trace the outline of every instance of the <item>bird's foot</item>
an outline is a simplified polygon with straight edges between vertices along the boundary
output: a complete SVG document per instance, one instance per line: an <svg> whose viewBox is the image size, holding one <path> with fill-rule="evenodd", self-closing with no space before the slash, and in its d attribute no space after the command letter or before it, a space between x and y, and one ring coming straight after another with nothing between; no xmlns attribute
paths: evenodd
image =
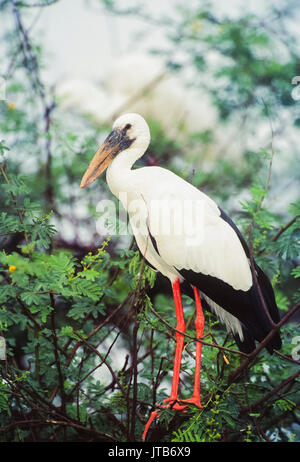
<svg viewBox="0 0 300 462"><path fill-rule="evenodd" d="M174 410L182 410L186 408L186 405L181 405L182 400L175 399L171 397L169 398L164 399L161 406L158 407L163 408L170 408Z"/></svg>
<svg viewBox="0 0 300 462"><path fill-rule="evenodd" d="M145 441L146 439L147 433L152 423L155 419L159 418L160 414L160 409L164 409L168 408L181 411L186 412L186 405L187 404L192 404L201 409L205 406L201 405L200 397L194 397L187 399L180 400L176 399L169 397L171 398L164 399L161 405L156 402L157 409L152 412L147 422L142 436L142 440ZM186 404L182 404L182 403L186 403Z"/></svg>
<svg viewBox="0 0 300 462"><path fill-rule="evenodd" d="M163 400L162 404L160 406L157 402L156 405L158 409L153 411L150 416L145 426L145 428L142 436L142 440L145 441L147 433L152 423L155 419L159 418L160 414L160 409L164 409L168 408L176 410L184 410L186 407L186 405L181 405L178 400L170 397Z"/></svg>
<svg viewBox="0 0 300 462"><path fill-rule="evenodd" d="M145 442L147 434L148 431L153 421L154 420L159 417L159 410L156 410L151 413L149 418L145 426L144 431L142 437L143 442Z"/></svg>
<svg viewBox="0 0 300 462"><path fill-rule="evenodd" d="M204 407L201 403L200 398L198 397L190 397L192 398L180 400L180 404L183 403L192 404L201 409ZM186 407L185 405L184 407Z"/></svg>

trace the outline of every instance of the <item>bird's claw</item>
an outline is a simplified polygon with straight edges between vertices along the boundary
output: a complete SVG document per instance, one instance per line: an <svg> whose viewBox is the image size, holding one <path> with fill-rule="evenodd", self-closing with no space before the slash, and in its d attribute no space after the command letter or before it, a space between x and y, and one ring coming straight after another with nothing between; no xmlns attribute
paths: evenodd
<svg viewBox="0 0 300 462"><path fill-rule="evenodd" d="M153 421L154 420L159 417L159 412L160 411L156 410L151 413L149 418L145 426L144 431L142 436L142 440L145 442L147 434L148 431Z"/></svg>
<svg viewBox="0 0 300 462"><path fill-rule="evenodd" d="M202 409L204 407L201 403L200 399L192 397L192 398L180 400L180 403L183 403L192 404L200 409ZM184 407L186 407L185 405Z"/></svg>
<svg viewBox="0 0 300 462"><path fill-rule="evenodd" d="M182 410L186 408L186 405L183 405L179 403L181 402L180 400L171 398L166 398L168 399L163 400L162 405L158 407L165 409L163 408L169 408L175 410Z"/></svg>
<svg viewBox="0 0 300 462"><path fill-rule="evenodd" d="M175 410L181 410L185 412L186 405L181 405L177 399L170 398L166 398L168 399L163 400L162 404L156 403L156 407L158 408L151 413L149 418L145 426L145 428L142 436L142 440L145 441L147 433L153 421L160 416L159 410L161 409L165 409L169 408Z"/></svg>

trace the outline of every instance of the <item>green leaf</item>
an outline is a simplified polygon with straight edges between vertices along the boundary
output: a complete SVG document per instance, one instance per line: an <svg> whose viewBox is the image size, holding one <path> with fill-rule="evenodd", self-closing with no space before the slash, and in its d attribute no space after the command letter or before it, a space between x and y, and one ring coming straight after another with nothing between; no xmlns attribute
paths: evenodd
<svg viewBox="0 0 300 462"><path fill-rule="evenodd" d="M74 332L72 327L68 325L69 326L63 326L61 329L60 335L62 336L66 336L80 341L81 340L79 336L75 333ZM77 332L84 338L88 337L81 331Z"/></svg>
<svg viewBox="0 0 300 462"><path fill-rule="evenodd" d="M290 259L295 258L299 255L300 251L300 244L292 233L286 233L281 236L277 243L277 249L279 256L280 256L285 259Z"/></svg>
<svg viewBox="0 0 300 462"><path fill-rule="evenodd" d="M291 275L293 275L295 279L296 278L300 277L300 266L295 267L291 272Z"/></svg>
<svg viewBox="0 0 300 462"><path fill-rule="evenodd" d="M32 305L32 304L36 305L40 305L40 304L43 299L42 299L40 294L37 294L33 292L24 291L20 296L22 300L23 301L28 305Z"/></svg>
<svg viewBox="0 0 300 462"><path fill-rule="evenodd" d="M76 296L88 297L94 301L98 301L102 295L104 290L92 281L87 280L85 279L77 278L72 280L70 285L72 292L73 295Z"/></svg>
<svg viewBox="0 0 300 462"><path fill-rule="evenodd" d="M8 395L3 392L0 391L0 413L6 412L6 414L9 410L9 403L8 405L9 400Z"/></svg>
<svg viewBox="0 0 300 462"><path fill-rule="evenodd" d="M276 303L279 308L280 309L284 311L288 311L290 304L288 297L278 290L275 290L275 293Z"/></svg>
<svg viewBox="0 0 300 462"><path fill-rule="evenodd" d="M83 271L79 273L78 272L78 277L84 278L89 281L94 281L100 274L100 272L93 269L87 269Z"/></svg>
<svg viewBox="0 0 300 462"><path fill-rule="evenodd" d="M3 285L1 285L0 292L0 303L2 303L6 301L7 299L11 298L15 298L18 292L17 287L11 285L5 284Z"/></svg>
<svg viewBox="0 0 300 462"><path fill-rule="evenodd" d="M8 215L7 212L1 212L0 217L0 235L3 234L8 234L12 233L17 232L17 231L22 232L24 228L22 224L20 222L19 217L11 215Z"/></svg>
<svg viewBox="0 0 300 462"><path fill-rule="evenodd" d="M290 411L295 408L296 404L296 403L288 399L279 399L274 402L273 405L274 408L278 408L282 411Z"/></svg>

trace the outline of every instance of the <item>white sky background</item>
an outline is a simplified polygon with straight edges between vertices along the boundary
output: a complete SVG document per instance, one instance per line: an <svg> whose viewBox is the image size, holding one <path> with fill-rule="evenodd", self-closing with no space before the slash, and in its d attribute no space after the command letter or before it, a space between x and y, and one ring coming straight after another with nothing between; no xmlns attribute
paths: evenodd
<svg viewBox="0 0 300 462"><path fill-rule="evenodd" d="M44 78L50 84L57 83L63 80L72 79L82 79L97 82L103 81L107 72L116 60L130 52L142 52L156 48L167 47L168 42L164 35L167 29L135 17L110 15L105 12L100 1L94 0L60 0L58 3L43 9L37 23L36 30L39 39L42 31L42 41L44 53L46 52ZM258 18L269 13L271 5L282 5L282 0L226 0L211 0L215 7L214 13L219 17L225 16L236 18L245 13L252 13ZM200 5L205 2L199 0L145 0L141 2L146 11L155 17L160 17L165 13L169 15L178 14L175 9L176 5L183 6L195 4ZM299 25L300 21L300 7L297 16L291 17L288 26L298 39L300 35ZM139 3L138 0L127 0L120 3L124 9ZM286 198L281 199L286 203ZM276 22L272 25L276 28Z"/></svg>
<svg viewBox="0 0 300 462"><path fill-rule="evenodd" d="M100 0L61 0L56 3L47 7L39 9L35 8L22 11L30 15L26 22L28 26L35 16L37 20L34 28L37 43L42 43L43 47L45 69L44 77L49 85L65 79L76 78L96 81L103 79L115 59L129 52L141 52L168 44L164 36L166 30L135 17L125 16L121 17L105 13ZM210 0L215 6L215 15L237 17L242 13L249 12L259 16L266 13L271 5L282 4L282 0L226 0ZM200 5L205 4L204 0L128 0L119 2L123 9L140 2L151 15L159 17L164 13L171 15L176 15L176 5L183 6L195 4ZM292 17L288 28L299 38L300 6L297 17ZM0 38L10 24L11 15L1 13L0 22ZM0 62L0 72L5 73L5 63ZM0 55L1 53L1 39L0 41Z"/></svg>
<svg viewBox="0 0 300 462"><path fill-rule="evenodd" d="M50 53L47 62L46 77L49 82L67 78L79 78L97 81L103 78L115 59L131 51L143 51L155 44L158 45L163 38L161 31L149 24L145 26L145 22L129 16L119 17L107 14L97 1L71 0L62 0L57 3L45 9L39 21L39 29L43 31L44 36L42 40L45 50ZM159 0L151 0L151 9L160 4ZM136 35L141 33L144 37L135 40Z"/></svg>
<svg viewBox="0 0 300 462"><path fill-rule="evenodd" d="M47 56L45 77L50 84L66 78L79 78L97 80L104 78L107 70L118 57L129 52L142 52L166 43L164 36L164 29L136 18L128 16L116 16L105 13L100 1L94 0L60 0L59 2L42 9L36 28L43 33L42 42ZM214 0L216 14L237 17L246 10L259 16L268 10L268 6L277 2L269 0L229 0L225 1ZM186 0L144 0L143 5L151 15L160 16L164 13L175 14L175 5L187 6ZM135 0L121 2L122 9L137 4ZM203 3L195 0L189 0L188 5ZM299 22L295 19L295 32L298 28Z"/></svg>
<svg viewBox="0 0 300 462"><path fill-rule="evenodd" d="M61 0L52 5L39 9L23 9L28 27L36 17L36 22L33 29L36 37L36 42L42 44L44 67L43 77L48 84L52 85L68 79L84 79L96 82L103 80L113 64L119 57L131 52L143 52L156 48L167 47L166 29L132 16L120 16L110 15L105 12L100 0ZM282 0L226 0L210 0L215 6L214 11L217 16L239 17L241 13L249 12L258 17L267 13L271 5L282 4ZM140 0L127 0L118 2L125 9L140 3L151 16L160 17L164 14L173 16L177 14L176 5L183 7L207 3L203 0ZM297 16L291 19L289 27L299 38L300 7ZM0 31L4 31L11 20L10 15L4 14L0 18ZM0 73L5 72L5 67L0 61Z"/></svg>
<svg viewBox="0 0 300 462"><path fill-rule="evenodd" d="M36 19L33 31L35 35L35 43L42 43L44 68L43 73L43 79L50 85L56 84L69 79L79 79L97 82L104 80L106 75L115 61L130 52L143 52L155 48L168 47L168 42L165 37L166 29L135 17L110 15L105 12L100 0L61 0L51 6L39 9L35 8L21 11L26 19L27 28ZM258 17L266 15L272 5L277 4L282 4L282 0L228 0L211 0L215 7L214 12L218 17L227 16L235 18L247 12L251 13ZM175 5L184 6L201 5L206 2L202 0L126 0L117 2L125 9L140 2L152 17L161 17L165 12L168 16L177 14ZM289 28L298 39L300 34L299 25L300 21L299 8L297 17L290 18ZM3 15L0 19L0 36L10 25L10 15ZM0 73L6 70L7 64L0 61Z"/></svg>

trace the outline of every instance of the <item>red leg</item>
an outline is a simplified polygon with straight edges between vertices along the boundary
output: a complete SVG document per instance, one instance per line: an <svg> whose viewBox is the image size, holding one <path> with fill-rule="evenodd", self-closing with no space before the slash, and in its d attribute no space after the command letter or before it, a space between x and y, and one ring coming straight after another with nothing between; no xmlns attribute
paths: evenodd
<svg viewBox="0 0 300 462"><path fill-rule="evenodd" d="M181 362L184 343L184 335L176 331L176 346L174 363L173 372L172 384L170 397L164 400L161 407L168 407L162 405L166 404L176 410L181 410L186 407L181 405L177 402L178 400L178 392L179 382L180 368ZM176 316L177 322L176 329L184 333L185 331L185 324L182 305L180 286L179 279L177 279L172 285L174 299L175 305ZM149 428L151 424L159 415L159 410L154 410L151 414L149 419L145 427L142 437L143 441L145 441L146 435Z"/></svg>
<svg viewBox="0 0 300 462"><path fill-rule="evenodd" d="M201 357L202 343L197 341L196 348L195 375L194 388L192 398L184 400L178 400L178 393L180 369L184 340L184 335L176 331L176 347L173 374L172 385L170 398L164 399L162 407L168 407L163 405L168 403L169 406L173 403L172 409L181 410L185 408L185 405L180 405L177 401L193 404L202 409L202 406L200 396L200 383L201 361ZM183 313L179 279L172 285L175 304L177 323L176 329L183 333L185 332L185 325ZM195 325L197 338L202 338L204 329L204 318L199 291L196 287L193 287L196 305L196 314ZM151 414L145 427L142 437L143 441L145 441L148 430L155 419L159 417L159 410L155 410Z"/></svg>
<svg viewBox="0 0 300 462"><path fill-rule="evenodd" d="M163 402L175 402L173 409L182 409L182 407L175 403L178 399L178 395L179 379L181 362L184 343L184 335L176 331L176 346L174 362L173 375L171 393L170 398L169 398ZM175 304L176 316L177 321L176 330L185 333L185 324L183 312L179 280L176 280L174 284L172 285Z"/></svg>
<svg viewBox="0 0 300 462"><path fill-rule="evenodd" d="M201 357L202 343L197 341L196 346L196 353L195 370L194 389L192 398L181 401L194 404L201 409L203 407L201 403L200 394L200 384L201 362ZM204 329L204 317L202 309L201 300L198 289L194 286L194 293L196 305L196 317L195 322L196 334L197 338L202 338Z"/></svg>

